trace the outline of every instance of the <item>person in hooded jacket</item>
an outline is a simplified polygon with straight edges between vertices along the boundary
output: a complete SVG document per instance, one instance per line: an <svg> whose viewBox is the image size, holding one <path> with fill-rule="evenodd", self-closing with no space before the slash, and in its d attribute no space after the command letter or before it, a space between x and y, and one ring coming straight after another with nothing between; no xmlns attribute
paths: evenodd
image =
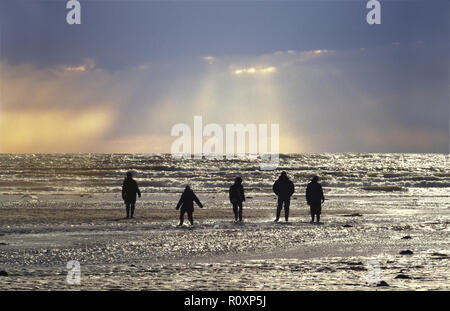
<svg viewBox="0 0 450 311"><path fill-rule="evenodd" d="M274 182L273 189L274 193L278 196L277 209L275 222L278 222L280 217L281 211L284 205L285 215L285 221L288 221L289 214L290 198L293 194L295 192L295 188L293 183L288 177L285 171L283 171L275 183Z"/></svg>
<svg viewBox="0 0 450 311"><path fill-rule="evenodd" d="M321 211L321 205L324 201L325 200L322 187L320 183L318 183L319 178L317 177L319 176L314 176L311 181L307 186L306 191L306 197L307 203L310 207L311 219L311 223L314 223L314 217L315 215L317 219L317 223L319 223L320 219Z"/></svg>
<svg viewBox="0 0 450 311"><path fill-rule="evenodd" d="M245 200L244 189L242 185L242 178L240 177L236 177L235 180L234 184L229 188L229 198L232 205L235 218L235 222L236 221L242 222L242 217L243 203Z"/></svg>
<svg viewBox="0 0 450 311"><path fill-rule="evenodd" d="M132 172L127 172L126 178L124 179L122 189L122 199L124 200L126 207L126 219L130 218L130 211L131 213L131 218L135 217L134 216L134 214L136 199L136 195L138 195L140 199L141 193L138 186L136 182L132 177Z"/></svg>
<svg viewBox="0 0 450 311"><path fill-rule="evenodd" d="M194 206L193 202L195 201L197 205L201 208L203 208L203 206L196 195L195 194L191 189L190 186L186 186L184 191L181 196L179 201L176 207L176 210L180 209L180 222L178 226L182 226L184 221L184 214L187 213L188 215L188 219L191 225L194 225L193 218Z"/></svg>

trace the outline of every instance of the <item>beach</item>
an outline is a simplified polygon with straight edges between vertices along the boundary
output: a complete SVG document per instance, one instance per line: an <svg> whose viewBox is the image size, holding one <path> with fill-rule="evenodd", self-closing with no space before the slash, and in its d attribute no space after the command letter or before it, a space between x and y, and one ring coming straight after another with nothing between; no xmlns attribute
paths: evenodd
<svg viewBox="0 0 450 311"><path fill-rule="evenodd" d="M197 194L206 208L196 208L194 214L195 226L177 227L179 212L175 210L178 194L143 194L136 207L136 219L125 219L125 210L118 194L78 195L1 195L2 206L0 216L0 269L8 274L0 277L0 288L7 290L298 290L446 290L450 289L449 270L450 242L449 238L450 208L447 198L420 198L402 197L390 198L390 194L363 200L358 197L329 197L323 206L322 224L311 224L303 194L295 194L292 200L289 222L274 223L276 196L253 196L244 203L244 223L234 223L232 210L225 194ZM79 286L67 283L67 263L72 260L80 262L81 280ZM375 280L370 275L374 267L378 268ZM381 281L387 282L388 286L375 286ZM386 204L392 204L396 208L386 209ZM399 254L403 251L412 251L412 254Z"/></svg>
<svg viewBox="0 0 450 311"><path fill-rule="evenodd" d="M218 310L226 305L218 297L228 295L228 309L252 308L245 299L263 295L267 307L282 309L281 303L300 309L307 302L319 304L330 301L336 309L340 297L346 309L356 302L354 295L315 293L306 298L274 291L396 291L391 295L406 309L416 301L398 294L402 291L450 291L450 133L449 129L450 71L450 1L300 1L178 1L0 0L0 291L5 291L15 307L22 301L14 291L32 291L26 296L42 296L34 291L63 291L80 299L66 300L86 304L87 300L67 291L171 291L167 294L144 292L145 307L213 309L211 303L196 303L194 298L216 299ZM96 297L102 306L120 299L131 305L136 301L114 294L113 299ZM391 304L382 298L364 296L366 304ZM234 291L248 291L236 295L243 303L230 304ZM56 294L44 295L46 307ZM288 220L281 205L290 207Z"/></svg>

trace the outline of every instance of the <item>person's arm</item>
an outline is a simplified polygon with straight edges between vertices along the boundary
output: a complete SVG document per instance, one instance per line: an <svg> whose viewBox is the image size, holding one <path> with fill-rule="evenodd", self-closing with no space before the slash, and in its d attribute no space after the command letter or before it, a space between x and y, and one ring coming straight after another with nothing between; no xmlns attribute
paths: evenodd
<svg viewBox="0 0 450 311"><path fill-rule="evenodd" d="M246 200L245 195L244 189L242 185L241 187L242 191L242 194L243 202Z"/></svg>
<svg viewBox="0 0 450 311"><path fill-rule="evenodd" d="M229 189L229 195L230 203L232 203L233 205L232 192L232 185Z"/></svg>
<svg viewBox="0 0 450 311"><path fill-rule="evenodd" d="M203 205L202 204L196 195L194 193L194 200L200 208L203 208Z"/></svg>
<svg viewBox="0 0 450 311"><path fill-rule="evenodd" d="M139 188L136 182L135 183L136 187L136 191L140 199L141 196L141 193Z"/></svg>
<svg viewBox="0 0 450 311"><path fill-rule="evenodd" d="M273 191L278 197L278 189L279 191L278 186L278 181L276 181L273 185Z"/></svg>
<svg viewBox="0 0 450 311"><path fill-rule="evenodd" d="M126 191L125 188L125 181L123 182L122 191L122 199L125 200Z"/></svg>
<svg viewBox="0 0 450 311"><path fill-rule="evenodd" d="M306 188L306 196L305 194L306 198L307 204L310 205L310 199L309 201L310 195L310 191L309 184Z"/></svg>
<svg viewBox="0 0 450 311"><path fill-rule="evenodd" d="M183 201L184 198L183 193L180 198L176 207L176 210L178 210L182 204L184 200Z"/></svg>
<svg viewBox="0 0 450 311"><path fill-rule="evenodd" d="M295 190L295 186L293 182L291 182L291 191L290 196L292 196L294 194Z"/></svg>
<svg viewBox="0 0 450 311"><path fill-rule="evenodd" d="M325 200L322 187L320 184L320 193L322 202L322 204Z"/></svg>

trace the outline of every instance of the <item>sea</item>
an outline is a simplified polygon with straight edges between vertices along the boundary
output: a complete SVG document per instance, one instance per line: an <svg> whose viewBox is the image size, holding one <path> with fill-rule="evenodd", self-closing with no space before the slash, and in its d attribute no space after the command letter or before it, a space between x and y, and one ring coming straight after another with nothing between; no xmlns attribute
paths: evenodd
<svg viewBox="0 0 450 311"><path fill-rule="evenodd" d="M296 193L303 192L303 188L314 175L318 176L328 196L344 196L361 197L385 195L395 196L448 197L450 184L449 154L404 154L323 153L321 154L281 154L277 170L260 170L261 160L255 159L214 160L206 159L175 159L169 154L0 154L0 190L2 194L86 194L119 193L125 173L131 170L143 193L179 193L188 184L199 193L226 193L236 176L242 176L247 195L272 195L272 185L282 171L286 171L296 186Z"/></svg>
<svg viewBox="0 0 450 311"><path fill-rule="evenodd" d="M449 290L450 175L448 154L399 154L323 153L280 155L279 167L273 171L261 170L259 159L214 160L204 159L176 160L169 154L0 154L0 269L9 274L0 278L0 288L9 290L301 290ZM282 171L286 171L297 189L291 202L291 215L288 221L274 222L276 202L271 186ZM177 227L179 213L174 209L179 195L189 183L205 207L195 210L195 226ZM321 224L311 224L304 196L306 185L314 175L319 176L326 198L322 211ZM127 171L133 171L143 196L137 203L135 219L124 219L125 212L120 193L123 179ZM244 205L244 223L235 223L226 192L236 176L241 176L247 199ZM70 262L78 262L82 271L81 283L75 287L66 281Z"/></svg>

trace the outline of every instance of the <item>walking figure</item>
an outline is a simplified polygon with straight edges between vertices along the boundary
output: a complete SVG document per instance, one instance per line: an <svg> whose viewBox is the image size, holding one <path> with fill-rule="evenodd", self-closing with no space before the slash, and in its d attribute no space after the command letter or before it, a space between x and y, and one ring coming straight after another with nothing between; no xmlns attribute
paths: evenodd
<svg viewBox="0 0 450 311"><path fill-rule="evenodd" d="M188 219L191 225L193 225L193 218L194 206L193 202L195 201L197 205L201 208L203 208L203 206L195 194L191 189L190 186L186 186L184 191L181 196L179 201L176 207L176 210L180 209L180 222L178 226L182 226L184 221L184 215L187 211L188 217Z"/></svg>
<svg viewBox="0 0 450 311"><path fill-rule="evenodd" d="M321 209L321 204L324 202L325 198L324 198L322 186L318 182L319 179L318 176L314 176L311 181L307 186L306 191L306 196L307 204L310 205L311 221L311 223L314 223L314 216L316 215L317 219L317 223L319 223L320 219Z"/></svg>
<svg viewBox="0 0 450 311"><path fill-rule="evenodd" d="M275 222L278 222L280 217L281 211L284 204L285 216L285 221L288 221L289 214L290 198L293 194L295 192L295 188L293 183L287 176L286 172L284 170L274 184L273 189L274 193L278 196L278 200L276 216Z"/></svg>
<svg viewBox="0 0 450 311"><path fill-rule="evenodd" d="M122 190L122 199L124 200L126 207L126 219L130 218L130 210L131 212L131 218L134 218L134 214L136 199L136 193L139 197L141 197L141 193L138 186L136 182L132 177L132 172L127 172L126 177L124 180Z"/></svg>
<svg viewBox="0 0 450 311"><path fill-rule="evenodd" d="M229 195L230 201L233 207L233 210L236 223L239 219L239 222L242 222L243 203L245 200L244 190L242 184L242 178L240 177L236 177L235 180L234 184L230 187L229 191Z"/></svg>

